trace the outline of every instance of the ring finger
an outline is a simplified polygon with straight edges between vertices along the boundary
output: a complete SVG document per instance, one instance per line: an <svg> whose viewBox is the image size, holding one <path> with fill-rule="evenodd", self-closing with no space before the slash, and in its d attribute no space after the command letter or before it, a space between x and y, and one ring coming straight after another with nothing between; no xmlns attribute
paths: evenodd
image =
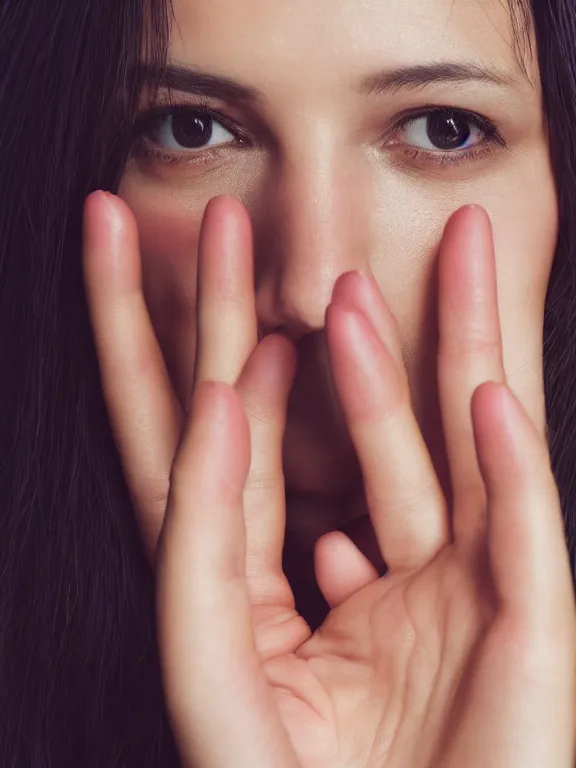
<svg viewBox="0 0 576 768"><path fill-rule="evenodd" d="M198 277L198 305L197 354L195 372L195 386L204 381L217 381L234 385L239 378L245 364L258 342L254 289L254 274L251 224L246 210L239 200L228 196L221 196L211 200L207 205L202 224L199 246Z"/></svg>

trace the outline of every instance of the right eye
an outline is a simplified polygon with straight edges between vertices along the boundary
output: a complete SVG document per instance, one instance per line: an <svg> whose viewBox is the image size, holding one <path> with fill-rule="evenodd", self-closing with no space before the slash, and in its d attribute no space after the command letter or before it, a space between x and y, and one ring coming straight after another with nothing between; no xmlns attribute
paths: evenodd
<svg viewBox="0 0 576 768"><path fill-rule="evenodd" d="M149 144L153 144L155 148L183 154L196 152L232 143L238 140L215 116L203 110L186 108L163 113L154 117L149 116L144 125L139 132Z"/></svg>

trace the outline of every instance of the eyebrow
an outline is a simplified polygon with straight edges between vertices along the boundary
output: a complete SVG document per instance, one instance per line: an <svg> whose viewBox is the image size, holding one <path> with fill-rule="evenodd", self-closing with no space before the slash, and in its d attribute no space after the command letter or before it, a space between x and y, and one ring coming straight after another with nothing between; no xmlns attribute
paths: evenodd
<svg viewBox="0 0 576 768"><path fill-rule="evenodd" d="M396 92L400 90L416 90L434 84L461 83L474 81L485 82L501 86L518 86L518 80L513 75L474 63L462 62L433 62L424 64L404 66L371 74L361 80L358 90L368 95L379 95L386 92ZM229 77L213 75L177 64L171 64L158 71L145 64L140 66L146 81L156 81L159 87L225 100L251 103L263 100L263 95L259 90L241 83Z"/></svg>
<svg viewBox="0 0 576 768"><path fill-rule="evenodd" d="M393 70L384 70L363 79L360 85L360 90L371 95L386 92L395 92L402 89L416 90L432 84L463 83L472 81L485 82L501 86L518 86L519 80L510 73L496 70L470 62L452 62L448 61L400 67Z"/></svg>
<svg viewBox="0 0 576 768"><path fill-rule="evenodd" d="M157 83L159 88L163 87L192 94L228 100L244 102L255 102L262 99L262 94L256 89L243 84L229 77L212 75L177 64L173 64L163 68L159 71L152 68L148 65L141 65L140 68L144 76L145 81Z"/></svg>

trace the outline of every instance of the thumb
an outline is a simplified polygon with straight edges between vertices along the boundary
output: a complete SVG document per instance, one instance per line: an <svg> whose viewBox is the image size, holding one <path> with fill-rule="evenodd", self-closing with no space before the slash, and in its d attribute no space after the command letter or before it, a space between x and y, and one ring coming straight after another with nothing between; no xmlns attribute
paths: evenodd
<svg viewBox="0 0 576 768"><path fill-rule="evenodd" d="M196 768L223 768L232 765L242 768L295 768L298 764L281 721L255 645L245 573L246 534L241 503L250 461L250 441L248 425L239 395L228 384L202 383L195 392L186 430L173 467L166 516L158 551L157 586L157 617L161 665L168 708L184 764Z"/></svg>

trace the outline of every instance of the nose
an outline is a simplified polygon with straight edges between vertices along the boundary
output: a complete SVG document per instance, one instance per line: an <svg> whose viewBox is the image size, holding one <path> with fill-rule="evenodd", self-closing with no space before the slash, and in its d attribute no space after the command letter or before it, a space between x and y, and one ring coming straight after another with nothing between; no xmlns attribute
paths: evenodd
<svg viewBox="0 0 576 768"><path fill-rule="evenodd" d="M362 164L343 157L335 148L313 151L310 147L298 156L285 157L272 171L263 191L263 201L254 220L256 286L256 302L261 334L280 329L296 340L324 327L326 309L330 303L333 287L338 277L349 270L369 270L369 213L366 190L367 181Z"/></svg>

